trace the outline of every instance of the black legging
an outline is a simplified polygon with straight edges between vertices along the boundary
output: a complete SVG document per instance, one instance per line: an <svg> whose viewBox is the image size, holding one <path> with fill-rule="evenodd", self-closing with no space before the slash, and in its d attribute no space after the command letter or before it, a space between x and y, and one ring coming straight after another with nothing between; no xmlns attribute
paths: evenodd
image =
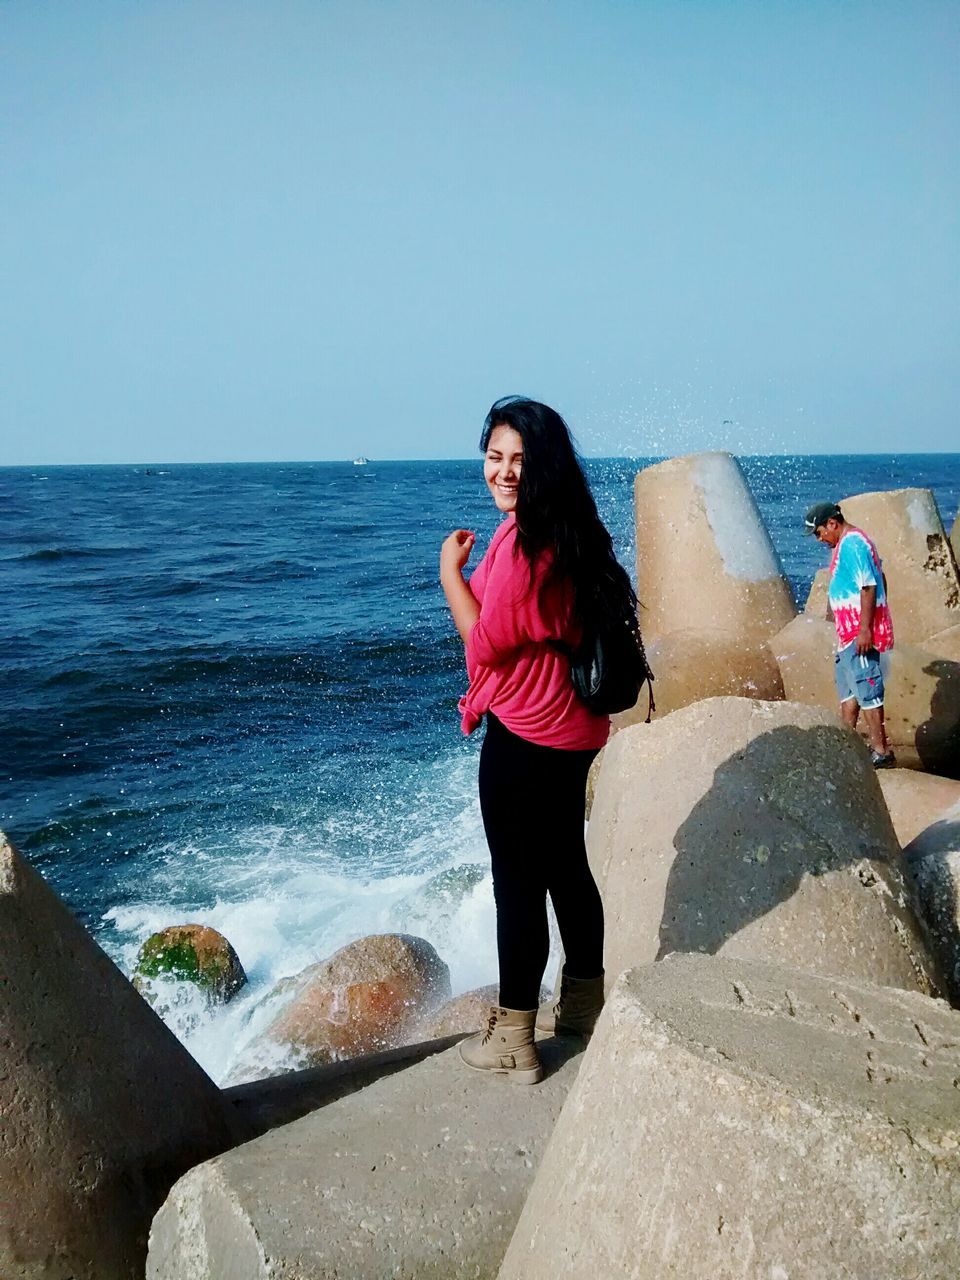
<svg viewBox="0 0 960 1280"><path fill-rule="evenodd" d="M598 977L603 971L603 913L600 895L588 864L584 840L585 787L588 770L597 753L593 750L563 750L530 743L511 732L490 712L479 764L480 805L491 858L496 908L501 1005L524 1010L536 1007L550 947L545 895L551 896L564 949L566 972L580 978Z"/></svg>

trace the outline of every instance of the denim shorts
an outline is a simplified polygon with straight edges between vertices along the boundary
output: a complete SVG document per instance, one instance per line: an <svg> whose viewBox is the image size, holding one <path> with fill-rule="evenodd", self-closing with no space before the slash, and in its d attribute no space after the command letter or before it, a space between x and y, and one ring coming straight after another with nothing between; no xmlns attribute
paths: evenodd
<svg viewBox="0 0 960 1280"><path fill-rule="evenodd" d="M884 704L884 673L886 654L881 657L876 648L870 648L865 655L857 655L855 641L838 651L835 657L835 683L841 703L855 698L861 709L876 709Z"/></svg>

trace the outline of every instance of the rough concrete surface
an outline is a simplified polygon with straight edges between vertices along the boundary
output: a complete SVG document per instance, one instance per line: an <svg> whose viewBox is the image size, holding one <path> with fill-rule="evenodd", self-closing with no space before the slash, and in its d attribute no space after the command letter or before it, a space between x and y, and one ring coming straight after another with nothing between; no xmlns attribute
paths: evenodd
<svg viewBox="0 0 960 1280"><path fill-rule="evenodd" d="M789 585L738 461L729 453L702 453L660 462L639 472L635 480L637 594L642 606L640 620L646 642L678 630L698 630L708 622L711 630L764 641L781 629L797 612Z"/></svg>
<svg viewBox="0 0 960 1280"><path fill-rule="evenodd" d="M829 607L828 594L830 575L828 566L816 570L802 613L818 618L820 620L829 620Z"/></svg>
<svg viewBox="0 0 960 1280"><path fill-rule="evenodd" d="M771 700L783 700L783 685L776 659L765 641L712 631L676 631L653 640L646 647L648 661L654 676L655 718L659 718L693 702L716 696L738 696ZM646 721L649 696L644 688L635 707L617 715L618 726Z"/></svg>
<svg viewBox="0 0 960 1280"><path fill-rule="evenodd" d="M899 642L922 644L928 637L960 623L960 582L954 557L932 492L928 489L907 489L867 493L845 498L840 504L846 520L864 530L877 545L886 575L895 634Z"/></svg>
<svg viewBox="0 0 960 1280"><path fill-rule="evenodd" d="M239 1122L244 1141L249 1140L283 1124L287 1124L320 1107L363 1089L383 1077L405 1069L424 1058L443 1051L462 1038L461 1034L421 1042L318 1067L278 1075L226 1088L221 1091Z"/></svg>
<svg viewBox="0 0 960 1280"><path fill-rule="evenodd" d="M610 975L679 950L774 959L797 967L923 990L933 990L938 982L896 865L900 850L866 749L859 738L838 726L831 712L796 704L719 697L697 703L651 724L620 729L606 746L587 836L588 854L605 902L605 961Z"/></svg>
<svg viewBox="0 0 960 1280"><path fill-rule="evenodd" d="M903 861L912 886L918 915L927 935L931 950L939 961L947 994L953 1004L960 1009L960 801L928 825L903 851Z"/></svg>
<svg viewBox="0 0 960 1280"><path fill-rule="evenodd" d="M953 805L960 802L960 781L904 768L878 770L877 776L900 846L905 847Z"/></svg>
<svg viewBox="0 0 960 1280"><path fill-rule="evenodd" d="M152 1226L147 1271L148 1280L256 1280L283 1276L283 1280L495 1277L548 1137L579 1065L579 1045L551 1038L539 1046L548 1075L538 1087L523 1087L464 1068L454 1047L190 1171L176 1185Z"/></svg>
<svg viewBox="0 0 960 1280"><path fill-rule="evenodd" d="M930 637L923 642L923 648L937 657L950 659L951 661L960 662L960 624L935 634Z"/></svg>
<svg viewBox="0 0 960 1280"><path fill-rule="evenodd" d="M187 1168L230 1145L236 1132L235 1118L213 1083L42 879L0 834L0 1277L7 1280L130 1280L142 1276L149 1222L173 1183Z"/></svg>
<svg viewBox="0 0 960 1280"><path fill-rule="evenodd" d="M679 955L624 975L614 988L542 1162L500 1272L501 1280L863 1280L956 1280L960 1267L957 1221L960 1214L960 1014L919 994L802 974L775 965Z"/></svg>
<svg viewBox="0 0 960 1280"><path fill-rule="evenodd" d="M887 660L885 711L887 735L901 765L956 776L960 773L960 663L918 645L903 643L898 639ZM787 699L836 710L838 702L834 681L835 627L805 613L792 621L770 643L778 662Z"/></svg>

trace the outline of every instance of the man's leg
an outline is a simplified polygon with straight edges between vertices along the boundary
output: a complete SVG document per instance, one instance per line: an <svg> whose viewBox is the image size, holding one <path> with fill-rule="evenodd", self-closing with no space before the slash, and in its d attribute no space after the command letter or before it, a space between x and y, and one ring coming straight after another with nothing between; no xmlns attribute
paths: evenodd
<svg viewBox="0 0 960 1280"><path fill-rule="evenodd" d="M835 654L834 663L835 684L839 701L841 719L844 725L852 730L856 729L860 709L857 697L856 685L850 665L851 647L847 646Z"/></svg>
<svg viewBox="0 0 960 1280"><path fill-rule="evenodd" d="M880 757L884 764L894 763L885 732L884 709L885 688L879 654L873 649L866 654L857 657L854 669L858 702L863 713L868 739L875 756Z"/></svg>
<svg viewBox="0 0 960 1280"><path fill-rule="evenodd" d="M841 701L840 706L840 713L842 721L846 727L855 730L857 726L860 711L860 707L854 695Z"/></svg>
<svg viewBox="0 0 960 1280"><path fill-rule="evenodd" d="M885 732L884 711L882 703L879 707L863 708L864 721L867 729L868 740L872 749L881 756L885 756L890 752Z"/></svg>

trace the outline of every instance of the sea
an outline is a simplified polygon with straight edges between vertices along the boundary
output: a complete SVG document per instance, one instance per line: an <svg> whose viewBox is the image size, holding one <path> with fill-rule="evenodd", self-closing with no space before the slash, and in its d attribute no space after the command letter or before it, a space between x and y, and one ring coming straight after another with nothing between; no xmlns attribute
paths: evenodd
<svg viewBox="0 0 960 1280"><path fill-rule="evenodd" d="M250 982L230 1004L210 1011L201 1003L174 1003L163 1015L204 1068L219 1082L228 1079L265 1020L273 985L359 936L388 930L427 937L449 966L454 993L495 981L494 906L475 787L480 736L462 737L455 705L466 683L462 653L438 584L438 550L445 533L462 526L477 532L480 554L499 520L476 460L0 468L0 825L122 969L131 975L140 946L153 931L175 923L207 923L226 935L238 952ZM867 491L917 486L933 489L948 530L960 504L960 454L931 455L747 457L740 460L800 605L826 551L802 532L803 512L814 502ZM588 460L590 483L623 565L634 567L632 477L652 459Z"/></svg>

